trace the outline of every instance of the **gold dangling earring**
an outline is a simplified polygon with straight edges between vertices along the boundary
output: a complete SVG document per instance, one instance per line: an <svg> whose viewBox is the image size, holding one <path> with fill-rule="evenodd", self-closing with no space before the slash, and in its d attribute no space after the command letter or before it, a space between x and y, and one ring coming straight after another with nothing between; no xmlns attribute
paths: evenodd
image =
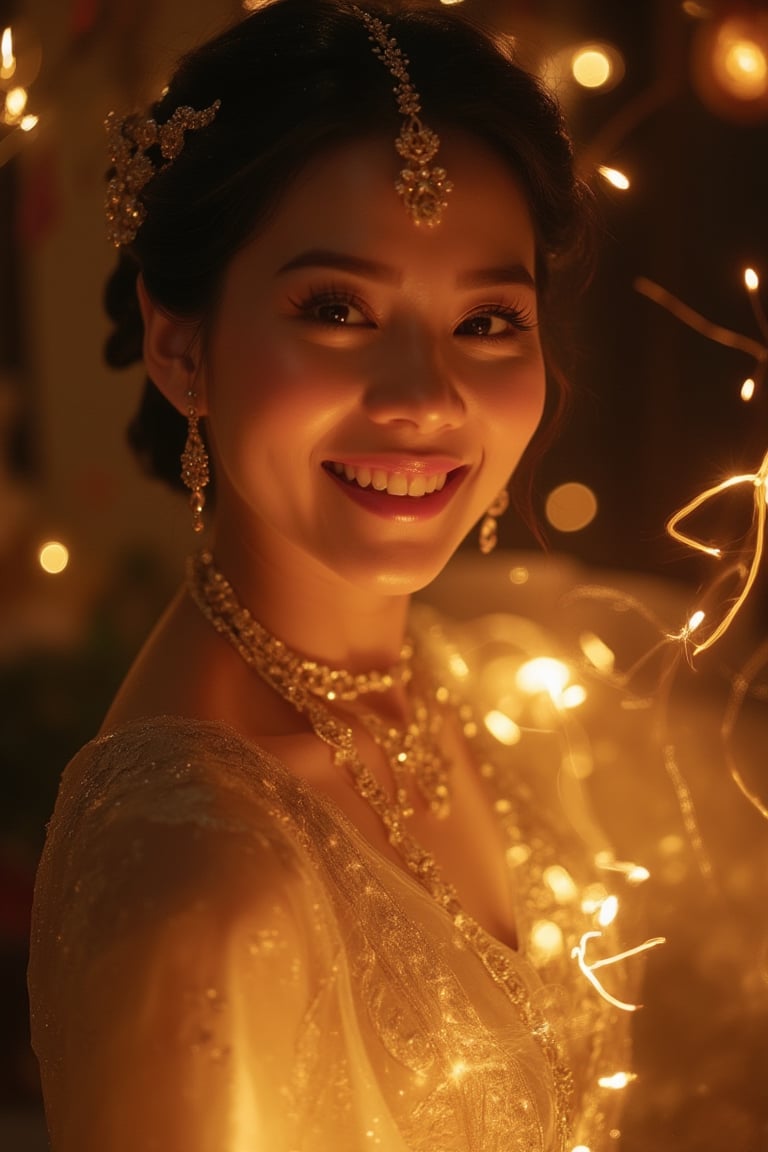
<svg viewBox="0 0 768 1152"><path fill-rule="evenodd" d="M489 507L482 521L479 533L479 550L485 556L493 551L498 541L498 526L497 517L502 516L509 506L509 496L507 488L503 488Z"/></svg>
<svg viewBox="0 0 768 1152"><path fill-rule="evenodd" d="M187 396L190 402L187 414L188 424L187 438L181 457L181 479L190 492L190 506L192 510L193 528L196 533L202 532L204 526L202 514L205 504L204 490L210 479L209 462L207 453L199 431L199 419L195 404L196 396L194 391L188 391Z"/></svg>

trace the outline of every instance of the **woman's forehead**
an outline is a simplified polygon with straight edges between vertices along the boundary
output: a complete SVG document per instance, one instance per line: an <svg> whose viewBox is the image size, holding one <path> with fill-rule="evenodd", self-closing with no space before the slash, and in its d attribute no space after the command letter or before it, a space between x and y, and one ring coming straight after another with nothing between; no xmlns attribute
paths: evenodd
<svg viewBox="0 0 768 1152"><path fill-rule="evenodd" d="M511 168L487 145L464 133L448 133L442 141L441 158L453 186L440 224L433 228L413 223L395 189L402 165L391 138L379 136L351 140L316 155L293 180L253 243L268 262L293 260L301 252L328 251L358 256L366 254L373 260L396 270L400 262L425 257L483 264L519 264L533 276L535 257L534 232L528 205L520 183Z"/></svg>

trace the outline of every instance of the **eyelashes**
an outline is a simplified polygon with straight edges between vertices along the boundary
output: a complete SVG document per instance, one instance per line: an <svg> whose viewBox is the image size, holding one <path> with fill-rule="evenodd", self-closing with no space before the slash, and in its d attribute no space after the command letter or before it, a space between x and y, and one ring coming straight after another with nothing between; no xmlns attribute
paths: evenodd
<svg viewBox="0 0 768 1152"><path fill-rule="evenodd" d="M345 288L330 284L310 287L302 297L288 299L299 318L329 329L376 329L384 322L363 298ZM453 333L457 336L492 343L515 338L536 328L537 321L533 310L523 306L495 302L476 306L454 326Z"/></svg>
<svg viewBox="0 0 768 1152"><path fill-rule="evenodd" d="M332 286L321 288L310 288L305 296L298 299L289 298L289 302L299 316L306 320L330 327L356 327L375 328L379 322L368 305L357 295L346 290Z"/></svg>

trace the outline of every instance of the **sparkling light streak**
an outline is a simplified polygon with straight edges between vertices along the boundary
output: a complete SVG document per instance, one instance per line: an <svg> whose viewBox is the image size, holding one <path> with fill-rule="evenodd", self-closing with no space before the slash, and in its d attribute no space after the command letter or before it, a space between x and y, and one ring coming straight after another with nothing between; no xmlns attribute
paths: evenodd
<svg viewBox="0 0 768 1152"><path fill-rule="evenodd" d="M637 1079L637 1075L631 1072L619 1071L610 1076L603 1076L598 1079L599 1086L612 1090L621 1090L627 1087L633 1081Z"/></svg>
<svg viewBox="0 0 768 1152"><path fill-rule="evenodd" d="M599 174L609 183L614 187L623 191L630 189L630 181L626 174L616 168L605 165L599 165L598 170Z"/></svg>
<svg viewBox="0 0 768 1152"><path fill-rule="evenodd" d="M723 618L709 636L694 646L693 651L694 657L709 648L721 638L728 629L748 597L756 580L763 555L766 524L768 477L768 451L766 453L757 472L730 477L698 495L673 516L667 523L667 530L673 538L697 551L718 558L722 555L722 549L704 544L700 541L681 532L678 527L681 521L708 501L723 492L740 485L751 485L753 489L755 524L755 539L751 563L741 592L734 600ZM679 636L686 641L693 630L689 623ZM691 622L700 614L695 612Z"/></svg>
<svg viewBox="0 0 768 1152"><path fill-rule="evenodd" d="M598 939L602 937L602 933L598 931L591 931L583 934L579 943L572 949L571 957L576 959L580 970L600 995L604 999L618 1009L629 1012L635 1012L643 1006L632 1004L620 1000L610 994L602 985L600 981L594 974L596 970L610 965L639 954L665 943L666 937L655 937L632 949L589 963L586 958L586 950L588 942L593 939Z"/></svg>

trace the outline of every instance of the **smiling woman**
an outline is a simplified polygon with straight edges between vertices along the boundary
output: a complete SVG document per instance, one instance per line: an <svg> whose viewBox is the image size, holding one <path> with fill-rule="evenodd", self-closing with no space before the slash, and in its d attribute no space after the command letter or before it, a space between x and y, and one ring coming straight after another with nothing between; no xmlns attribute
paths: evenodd
<svg viewBox="0 0 768 1152"><path fill-rule="evenodd" d="M551 271L578 250L585 207L556 105L491 39L452 14L402 5L391 19L332 0L275 0L184 60L149 118L112 119L108 220L121 256L107 296L115 327L107 354L114 365L143 357L149 381L131 436L146 464L190 489L195 526L207 518L212 536L124 683L97 738L67 767L38 878L30 976L35 1044L40 1059L53 1152L217 1152L386 1149L431 1152L542 1152L610 1144L612 1104L601 1085L624 1068L624 1031L595 982L584 979L583 938L617 951L597 902L594 845L582 842L578 804L564 812L559 737L552 713L510 717L511 670L500 699L490 698L478 636L415 611L409 597L433 580L478 520L484 551L492 547L510 476L533 441L547 406L544 338ZM508 719L483 738L478 715ZM617 976L612 1003L628 1000Z"/></svg>

